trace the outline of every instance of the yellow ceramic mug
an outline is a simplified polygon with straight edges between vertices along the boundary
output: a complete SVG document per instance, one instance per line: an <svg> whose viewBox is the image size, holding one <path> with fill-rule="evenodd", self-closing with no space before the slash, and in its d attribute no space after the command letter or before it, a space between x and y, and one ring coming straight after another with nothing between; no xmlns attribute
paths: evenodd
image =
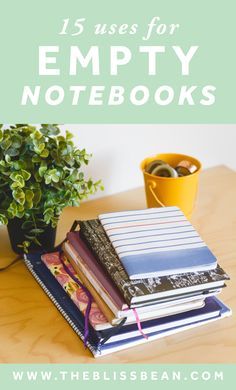
<svg viewBox="0 0 236 390"><path fill-rule="evenodd" d="M147 158L141 162L141 167L144 177L147 206L148 207L178 206L183 211L187 218L191 218L197 194L199 174L201 170L201 164L197 159L187 155L170 153L165 154L159 154L155 156ZM155 176L144 171L146 167L152 160L162 160L171 166L176 167L180 161L187 160L196 166L197 170L193 173L189 175L175 178Z"/></svg>

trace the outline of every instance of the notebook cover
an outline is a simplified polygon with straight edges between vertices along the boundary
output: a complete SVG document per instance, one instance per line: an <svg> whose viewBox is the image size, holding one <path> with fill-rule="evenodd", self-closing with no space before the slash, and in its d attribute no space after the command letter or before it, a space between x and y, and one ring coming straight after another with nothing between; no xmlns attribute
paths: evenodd
<svg viewBox="0 0 236 390"><path fill-rule="evenodd" d="M163 208L158 208L110 213L99 215L99 219L128 275L130 279L164 276L178 273L202 271L215 268L217 264L216 258L196 231L180 209L176 207L167 207Z"/></svg>
<svg viewBox="0 0 236 390"><path fill-rule="evenodd" d="M219 265L216 269L210 271L171 275L172 276L164 276L156 278L141 279L135 280L130 280L112 245L107 236L99 220L79 221L80 231L74 233L80 236L96 257L96 258L107 271L118 288L123 295L128 305L130 306L134 297L138 297L150 295L150 300L152 294L169 291L170 290L176 290L177 295L179 290L183 288L188 288L199 285L199 290L202 284L206 284L214 282L228 280L229 276L225 272Z"/></svg>
<svg viewBox="0 0 236 390"><path fill-rule="evenodd" d="M40 252L36 254L29 254L25 255L24 260L27 267L33 276L56 307L79 337L84 341L84 316L79 310L52 274L42 261ZM97 347L99 343L98 333L94 330L89 323L89 340L87 344L88 347L95 356L97 352Z"/></svg>
<svg viewBox="0 0 236 390"><path fill-rule="evenodd" d="M84 316L89 302L88 298L82 287L77 284L66 271L61 261L59 252L52 252L41 255L41 259L43 262L54 276L58 282L63 288ZM93 297L93 301L91 305L89 316L89 320L94 329L98 330L103 329L109 326L108 318L106 316L107 312L105 309L103 312L104 307L101 308L97 303L94 296L94 291L90 291ZM63 260L66 265L70 270L70 272L87 288L91 286L86 285L80 276L80 274L75 272L74 268L71 265L68 257L63 254Z"/></svg>
<svg viewBox="0 0 236 390"><path fill-rule="evenodd" d="M81 239L78 232L67 232L67 238L69 242L74 248L83 261L87 264L88 268L92 271L100 283L110 296L115 304L118 310L122 310L127 307L126 303L124 299L119 291L112 281L109 275L101 266L97 261L93 254Z"/></svg>
<svg viewBox="0 0 236 390"><path fill-rule="evenodd" d="M65 254L70 263L79 276L84 286L89 290L98 306L101 310L110 323L116 322L115 321L116 317L106 304L100 295L86 277L84 273L83 273L78 265L73 258L67 251L64 243L62 246L63 251Z"/></svg>

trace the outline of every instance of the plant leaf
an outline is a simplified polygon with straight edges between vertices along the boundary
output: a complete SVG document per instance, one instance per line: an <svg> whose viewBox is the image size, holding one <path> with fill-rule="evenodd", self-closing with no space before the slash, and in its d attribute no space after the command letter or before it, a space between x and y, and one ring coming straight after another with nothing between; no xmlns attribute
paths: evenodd
<svg viewBox="0 0 236 390"><path fill-rule="evenodd" d="M31 173L25 170L21 170L21 172L20 172L22 176L25 181L29 180L31 176Z"/></svg>
<svg viewBox="0 0 236 390"><path fill-rule="evenodd" d="M34 194L32 190L28 190L28 188L25 192L25 198L27 202L31 202L34 197Z"/></svg>
<svg viewBox="0 0 236 390"><path fill-rule="evenodd" d="M19 203L19 204L24 205L25 201L25 194L22 189L18 188L14 190L13 190L12 194L14 199Z"/></svg>
<svg viewBox="0 0 236 390"><path fill-rule="evenodd" d="M21 227L22 227L23 230L28 230L32 228L34 226L32 221L24 221Z"/></svg>
<svg viewBox="0 0 236 390"><path fill-rule="evenodd" d="M8 223L8 219L7 218L4 214L0 214L0 223L6 225Z"/></svg>
<svg viewBox="0 0 236 390"><path fill-rule="evenodd" d="M44 232L44 229L36 228L34 228L30 230L30 233L35 234L40 234Z"/></svg>

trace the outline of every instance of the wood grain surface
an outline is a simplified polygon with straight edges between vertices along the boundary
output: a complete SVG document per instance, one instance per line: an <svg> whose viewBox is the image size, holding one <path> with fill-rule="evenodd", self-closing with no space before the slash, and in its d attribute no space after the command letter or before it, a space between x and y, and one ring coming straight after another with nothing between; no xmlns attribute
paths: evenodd
<svg viewBox="0 0 236 390"><path fill-rule="evenodd" d="M195 329L186 331L160 340L97 359L93 358L89 350L85 350L83 344L54 306L27 270L22 261L5 271L0 273L0 363L7 363L236 363L236 323L235 316ZM235 206L236 192L236 173L225 167L221 166L204 171L201 175L198 201L192 220L193 224L213 251L231 278L227 288L220 294L223 301L231 307L234 313L236 306L236 242L235 238L236 226L236 210ZM96 217L98 213L112 211L141 208L145 207L144 188L139 188L127 192L87 202L79 208L66 208L60 220L57 237L58 242L63 239L74 219L83 219ZM0 226L0 267L11 261L16 255L11 251L6 227Z"/></svg>

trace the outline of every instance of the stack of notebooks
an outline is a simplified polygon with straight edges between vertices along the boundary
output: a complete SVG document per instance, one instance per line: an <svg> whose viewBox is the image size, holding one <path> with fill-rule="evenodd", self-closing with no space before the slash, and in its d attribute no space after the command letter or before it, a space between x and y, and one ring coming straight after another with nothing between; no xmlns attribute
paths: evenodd
<svg viewBox="0 0 236 390"><path fill-rule="evenodd" d="M229 277L219 265L215 257L182 212L176 207L167 207L102 214L97 219L79 222L79 229L68 233L66 239L58 251L51 253L26 255L25 261L28 268L65 318L95 356L100 356L148 342L214 321L230 315L231 311L216 297L221 291Z"/></svg>

